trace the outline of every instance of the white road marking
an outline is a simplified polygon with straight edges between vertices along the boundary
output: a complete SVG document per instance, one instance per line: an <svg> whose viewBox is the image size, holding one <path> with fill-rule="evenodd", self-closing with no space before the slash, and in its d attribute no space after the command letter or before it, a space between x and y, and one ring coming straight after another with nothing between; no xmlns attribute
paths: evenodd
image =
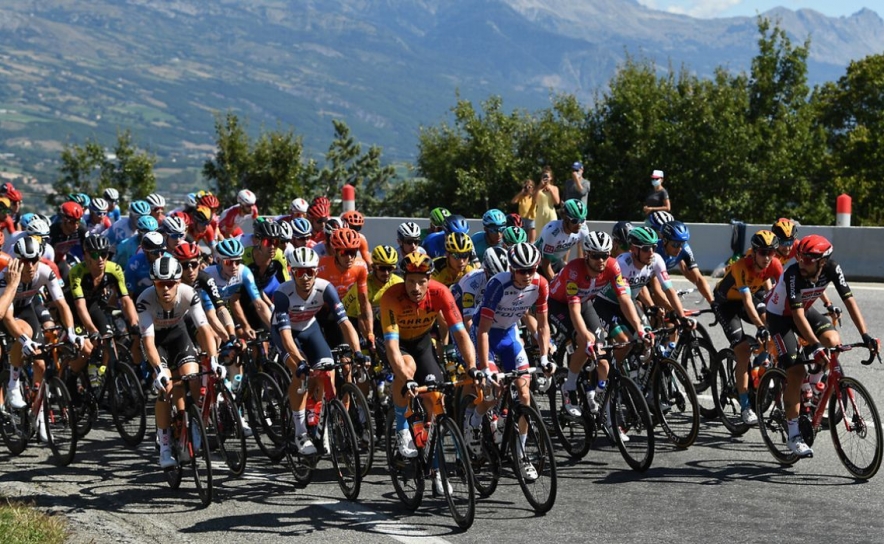
<svg viewBox="0 0 884 544"><path fill-rule="evenodd" d="M352 526L364 526L373 533L380 533L405 544L450 544L447 540L437 537L425 535L424 529L409 524L398 522L368 508L352 502L331 500L317 500L312 503L353 521Z"/></svg>

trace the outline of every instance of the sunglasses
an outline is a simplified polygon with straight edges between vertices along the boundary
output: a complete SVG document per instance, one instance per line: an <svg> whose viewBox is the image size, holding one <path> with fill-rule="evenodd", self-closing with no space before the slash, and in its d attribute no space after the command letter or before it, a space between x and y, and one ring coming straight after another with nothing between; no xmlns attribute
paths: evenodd
<svg viewBox="0 0 884 544"><path fill-rule="evenodd" d="M107 259L109 255L109 251L91 251L93 252L89 252L89 254L91 258L96 260L103 259Z"/></svg>
<svg viewBox="0 0 884 544"><path fill-rule="evenodd" d="M311 278L315 276L318 270L311 268L297 268L292 270L296 278Z"/></svg>
<svg viewBox="0 0 884 544"><path fill-rule="evenodd" d="M36 258L26 259L21 259L24 263L33 265L39 263L41 259L38 257L34 257Z"/></svg>
<svg viewBox="0 0 884 544"><path fill-rule="evenodd" d="M798 254L795 259L804 264L812 264L817 262L821 260L824 256L817 254Z"/></svg>
<svg viewBox="0 0 884 544"><path fill-rule="evenodd" d="M605 260L609 258L610 257L610 253L604 252L592 252L587 254L587 257L591 259L598 260Z"/></svg>
<svg viewBox="0 0 884 544"><path fill-rule="evenodd" d="M390 266L374 266L375 270L379 272L389 273L393 273L394 267Z"/></svg>
<svg viewBox="0 0 884 544"><path fill-rule="evenodd" d="M223 259L222 262L225 266L236 266L242 263L242 259Z"/></svg>
<svg viewBox="0 0 884 544"><path fill-rule="evenodd" d="M79 222L79 219L72 217L68 216L64 216L62 221L73 224Z"/></svg>
<svg viewBox="0 0 884 544"><path fill-rule="evenodd" d="M349 228L354 231L359 232L362 230L363 226L361 225L349 225Z"/></svg>
<svg viewBox="0 0 884 544"><path fill-rule="evenodd" d="M683 248L685 244L684 242L676 241L670 241L668 242L672 247L677 248Z"/></svg>
<svg viewBox="0 0 884 544"><path fill-rule="evenodd" d="M529 268L517 268L513 269L513 272L517 274L526 275L532 275L536 273L537 269L536 267L533 267Z"/></svg>
<svg viewBox="0 0 884 544"><path fill-rule="evenodd" d="M165 249L158 249L154 250L148 250L144 251L147 255L154 256L161 256L165 251Z"/></svg>
<svg viewBox="0 0 884 544"><path fill-rule="evenodd" d="M359 253L358 250L352 249L348 249L350 250L344 250L340 252L343 255L349 257L355 257Z"/></svg>
<svg viewBox="0 0 884 544"><path fill-rule="evenodd" d="M107 215L107 212L93 212L96 217L102 217Z"/></svg>
<svg viewBox="0 0 884 544"><path fill-rule="evenodd" d="M756 249L755 252L759 255L765 257L770 257L774 255L775 251L774 249Z"/></svg>
<svg viewBox="0 0 884 544"><path fill-rule="evenodd" d="M185 235L184 233L172 232L168 233L166 233L169 238L176 239L182 239Z"/></svg>
<svg viewBox="0 0 884 544"><path fill-rule="evenodd" d="M459 260L468 259L472 256L470 252L458 252L456 253L450 253L451 256L455 259Z"/></svg>
<svg viewBox="0 0 884 544"><path fill-rule="evenodd" d="M402 245L410 244L413 245L419 245L420 243L420 239L416 239L404 238L399 240Z"/></svg>
<svg viewBox="0 0 884 544"><path fill-rule="evenodd" d="M165 280L161 281L159 280L155 280L154 282L155 286L160 287L161 287L168 290L175 286L179 282L177 282L173 280Z"/></svg>
<svg viewBox="0 0 884 544"><path fill-rule="evenodd" d="M656 247L652 245L648 245L638 246L637 245L633 247L637 247L640 251L645 252L653 252L655 248Z"/></svg>
<svg viewBox="0 0 884 544"><path fill-rule="evenodd" d="M794 245L794 240L780 240L778 245L785 247L790 247Z"/></svg>
<svg viewBox="0 0 884 544"><path fill-rule="evenodd" d="M278 240L270 239L264 239L260 241L260 246L266 248L276 247L280 244Z"/></svg>
<svg viewBox="0 0 884 544"><path fill-rule="evenodd" d="M199 261L191 261L187 262L181 263L183 268L189 270L193 270L199 268L200 265Z"/></svg>
<svg viewBox="0 0 884 544"><path fill-rule="evenodd" d="M506 227L492 226L488 227L485 227L485 231L489 233L500 233L504 231Z"/></svg>

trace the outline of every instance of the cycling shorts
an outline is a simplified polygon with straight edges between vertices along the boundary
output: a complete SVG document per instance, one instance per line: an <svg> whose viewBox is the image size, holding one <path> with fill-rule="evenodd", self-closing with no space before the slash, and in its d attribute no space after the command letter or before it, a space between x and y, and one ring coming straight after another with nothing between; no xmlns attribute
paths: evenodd
<svg viewBox="0 0 884 544"><path fill-rule="evenodd" d="M182 364L193 363L198 362L198 352L185 327L182 323L182 325L156 331L154 338L155 345L160 357L161 362L161 366L169 369L174 372L178 370Z"/></svg>
<svg viewBox="0 0 884 544"><path fill-rule="evenodd" d="M294 340L301 354L305 357L308 364L313 367L320 363L327 363L333 361L331 350L317 322L315 320L302 331L290 330ZM280 334L275 326L271 331L271 339L280 353L286 353L285 358L288 359L288 354L283 346Z"/></svg>
<svg viewBox="0 0 884 544"><path fill-rule="evenodd" d="M768 329L777 349L778 361L781 368L786 369L800 363L798 356L798 330L792 317L768 313L767 318ZM826 331L834 329L828 318L812 308L805 310L805 316L817 338ZM809 357L810 353L806 351L805 355Z"/></svg>

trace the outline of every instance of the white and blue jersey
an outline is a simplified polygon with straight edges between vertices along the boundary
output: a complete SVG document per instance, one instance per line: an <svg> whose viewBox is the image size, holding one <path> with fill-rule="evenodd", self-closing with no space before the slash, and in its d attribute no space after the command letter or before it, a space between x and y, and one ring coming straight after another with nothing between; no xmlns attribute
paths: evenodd
<svg viewBox="0 0 884 544"><path fill-rule="evenodd" d="M113 208L108 211L108 217L114 222L118 221L121 217L121 211L119 205L115 204Z"/></svg>
<svg viewBox="0 0 884 544"><path fill-rule="evenodd" d="M428 255L432 258L436 258L445 255L445 238L447 234L445 231L438 231L428 235L423 242L422 245Z"/></svg>
<svg viewBox="0 0 884 544"><path fill-rule="evenodd" d="M482 269L477 269L468 273L455 284L450 287L450 289L460 312L464 319L472 319L481 305L488 278L486 271Z"/></svg>
<svg viewBox="0 0 884 544"><path fill-rule="evenodd" d="M131 217L123 217L113 223L110 228L105 231L105 234L109 241L111 246L114 247L121 243L124 240L132 236L136 232L135 223Z"/></svg>
<svg viewBox="0 0 884 544"><path fill-rule="evenodd" d="M698 268L690 245L686 242L680 251L676 256L669 256L665 249L663 240L659 240L656 249L656 253L663 259L666 270L673 270L680 262L684 262L687 269L689 270Z"/></svg>
<svg viewBox="0 0 884 544"><path fill-rule="evenodd" d="M562 220L555 220L546 224L542 230L538 239L534 245L541 251L544 258L551 263L561 262L573 246L577 244L582 238L588 234L588 228L585 223L580 226L579 230L575 233L571 233L565 232L562 224Z"/></svg>
<svg viewBox="0 0 884 544"><path fill-rule="evenodd" d="M294 280L285 281L275 292L273 297L274 305L271 332L272 339L280 353L285 353L285 348L282 343L279 331L290 330L294 340L311 366L332 360L330 349L315 317L318 312L324 308L328 308L338 324L348 320L345 309L334 286L326 280L317 277L310 293L305 299L298 294Z"/></svg>
<svg viewBox="0 0 884 544"><path fill-rule="evenodd" d="M137 300L138 296L148 288L153 285L150 275L151 263L147 258L146 254L142 252L130 258L124 270L126 285L130 295ZM171 256L167 251L163 256Z"/></svg>
<svg viewBox="0 0 884 544"><path fill-rule="evenodd" d="M254 278L252 271L241 262L237 267L236 271L228 278L223 278L221 269L222 265L218 264L206 268L205 271L215 282L223 300L227 301L237 293L244 293L249 301L255 301L261 298L260 291Z"/></svg>
<svg viewBox="0 0 884 544"><path fill-rule="evenodd" d="M636 300L642 289L656 276L663 290L669 290L672 286L672 282L665 267L663 260L660 256L654 253L648 266L643 266L635 261L630 252L624 252L617 257L617 262L620 267L623 279L629 284L631 299ZM614 304L618 304L617 293L610 283L598 296L603 299Z"/></svg>
<svg viewBox="0 0 884 544"><path fill-rule="evenodd" d="M140 239L139 234L135 234L117 244L113 259L113 262L124 268L128 265L129 261L139 252L140 246Z"/></svg>

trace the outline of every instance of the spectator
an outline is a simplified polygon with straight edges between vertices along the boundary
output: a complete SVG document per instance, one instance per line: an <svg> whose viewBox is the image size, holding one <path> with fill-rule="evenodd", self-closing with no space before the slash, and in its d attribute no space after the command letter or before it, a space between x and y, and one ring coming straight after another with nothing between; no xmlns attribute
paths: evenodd
<svg viewBox="0 0 884 544"><path fill-rule="evenodd" d="M652 181L653 191L646 197L643 209L643 213L647 216L656 211L664 211L671 212L670 201L667 190L662 185L664 174L662 170L654 170L651 177Z"/></svg>
<svg viewBox="0 0 884 544"><path fill-rule="evenodd" d="M590 191L590 182L583 177L584 168L582 163L578 161L572 164L571 181L565 185L565 200L576 199L581 200L586 205L588 205L588 195Z"/></svg>
<svg viewBox="0 0 884 544"><path fill-rule="evenodd" d="M521 226L527 233L529 242L533 242L536 236L535 223L535 186L533 180L528 179L523 182L523 186L520 192L511 199L511 203L518 205L518 216L521 217Z"/></svg>
<svg viewBox="0 0 884 544"><path fill-rule="evenodd" d="M542 172L540 185L535 188L534 196L535 206L535 228L537 232L542 232L544 226L549 222L557 219L556 208L561 202L559 190L554 184L552 171L550 167L546 165Z"/></svg>

